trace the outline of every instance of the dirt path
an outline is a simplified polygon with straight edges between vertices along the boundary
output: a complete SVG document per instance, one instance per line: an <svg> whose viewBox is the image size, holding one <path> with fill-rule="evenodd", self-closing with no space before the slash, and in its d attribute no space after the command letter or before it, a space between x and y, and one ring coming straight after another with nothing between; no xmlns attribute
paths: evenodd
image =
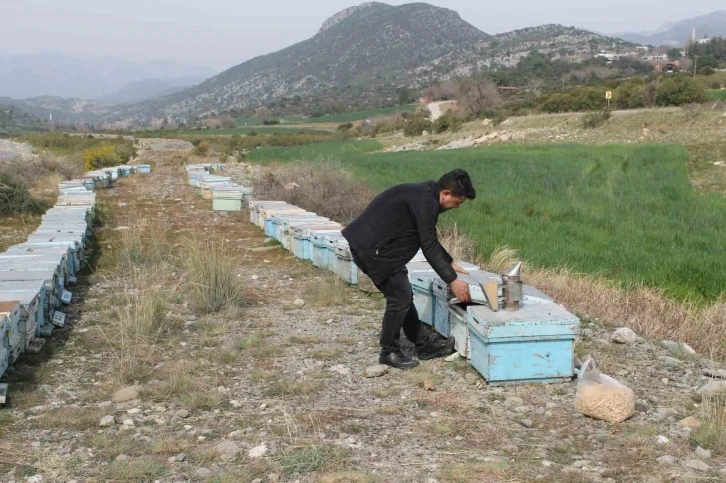
<svg viewBox="0 0 726 483"><path fill-rule="evenodd" d="M142 391L128 402L112 402L111 395L122 386L114 372L115 354L98 343L99 331L105 325L104 300L127 284L126 274L84 277L75 295L83 302L69 310L69 327L57 332L40 355L21 359L10 376L10 406L0 412L0 480L23 482L29 475L43 475L42 481L283 482L376 482L623 481L690 481L691 476L716 482L726 471L723 455L700 461L689 445L688 433L677 421L697 413L691 396L705 382L700 369L704 362L692 356L671 353L656 343L641 339L629 346L610 343L610 329L587 322L578 354L595 353L603 370L635 388L641 412L617 426L579 416L574 409L575 383L490 388L466 362L426 361L412 371L392 371L382 377L366 378L360 374L377 359L377 336L383 301L345 286L279 248L263 251L249 251L266 246L264 234L249 224L245 213L213 214L210 201L200 199L197 190L187 185L183 172L158 170L149 176L122 180L117 188L99 193L116 217L107 230L133 223L140 212L179 233L226 240L233 249L236 271L245 283L247 304L238 311L207 316L192 313L181 298L171 307L169 316L178 322L159 344L153 372L137 381ZM109 427L100 427L99 421L109 414L116 418ZM429 380L437 390L424 391L423 380ZM665 455L674 456L674 464L656 460ZM668 444L655 444L658 434L668 438Z"/></svg>
<svg viewBox="0 0 726 483"><path fill-rule="evenodd" d="M445 104L450 104L455 101L440 101L438 102L429 103L427 106L431 114L429 119L433 122L440 118L443 113L441 106Z"/></svg>

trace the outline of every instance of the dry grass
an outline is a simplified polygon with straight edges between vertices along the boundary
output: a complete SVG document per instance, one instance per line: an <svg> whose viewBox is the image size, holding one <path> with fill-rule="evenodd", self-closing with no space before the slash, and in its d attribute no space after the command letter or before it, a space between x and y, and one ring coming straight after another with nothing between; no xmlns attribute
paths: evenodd
<svg viewBox="0 0 726 483"><path fill-rule="evenodd" d="M454 483L496 483L510 481L506 464L494 463L483 463L475 461L468 462L449 465L443 468L439 480Z"/></svg>
<svg viewBox="0 0 726 483"><path fill-rule="evenodd" d="M227 246L218 240L191 239L183 246L183 259L187 274L187 282L191 300L197 310L203 313L216 313L224 309L241 305L243 301L243 290L240 279L234 272L234 265L231 260Z"/></svg>
<svg viewBox="0 0 726 483"><path fill-rule="evenodd" d="M329 275L323 282L310 287L306 292L305 300L309 301L312 305L320 307L325 306L339 306L344 304L346 300L347 291L349 287L345 281L334 275Z"/></svg>
<svg viewBox="0 0 726 483"><path fill-rule="evenodd" d="M475 243L460 232L455 222L441 226L437 228L439 240L443 246L455 260L474 262L479 258L477 248Z"/></svg>
<svg viewBox="0 0 726 483"><path fill-rule="evenodd" d="M28 420L29 427L43 429L58 429L82 431L97 427L101 419L105 414L102 410L96 407L72 407L56 408L51 410L34 419Z"/></svg>
<svg viewBox="0 0 726 483"><path fill-rule="evenodd" d="M117 293L110 302L110 307L105 318L97 323L97 327L105 344L109 346L116 360L116 374L123 383L146 379L150 374L155 361L158 340L171 328L171 321L166 317L170 302L175 293L175 289L166 285L161 281L153 278L145 272L133 276L134 291Z"/></svg>
<svg viewBox="0 0 726 483"><path fill-rule="evenodd" d="M691 443L710 450L717 455L726 455L726 390L722 393L705 396L702 402L701 409L701 424L698 428L694 430L690 436Z"/></svg>
<svg viewBox="0 0 726 483"><path fill-rule="evenodd" d="M280 464L284 473L289 474L297 473L302 474L329 469L334 469L340 467L347 458L348 453L338 446L326 445L319 446L315 445L292 448L282 453L279 458Z"/></svg>
<svg viewBox="0 0 726 483"><path fill-rule="evenodd" d="M638 285L623 288L588 275L575 273L565 269L536 269L524 262L522 270L525 282L538 288L581 317L599 320L603 323L629 327L643 336L654 339L666 339L686 342L699 352L717 360L726 360L726 333L722 329L726 323L726 302L720 301L705 307L686 302L676 302L659 290ZM489 270L499 273L518 261L516 251L502 247L494 251L484 266Z"/></svg>
<svg viewBox="0 0 726 483"><path fill-rule="evenodd" d="M269 385L265 391L265 395L272 397L279 397L303 395L311 394L319 391L322 387L321 383L317 381L295 381L284 378L276 381Z"/></svg>
<svg viewBox="0 0 726 483"><path fill-rule="evenodd" d="M379 477L358 471L347 471L345 472L337 472L321 476L319 480L320 483L376 483L381 481Z"/></svg>
<svg viewBox="0 0 726 483"><path fill-rule="evenodd" d="M288 339L290 343L295 344L305 345L318 344L324 342L320 337L312 336L292 336Z"/></svg>
<svg viewBox="0 0 726 483"><path fill-rule="evenodd" d="M110 464L104 471L104 477L106 481L137 483L151 483L168 475L169 471L163 464L151 458L140 458L123 461L116 461Z"/></svg>
<svg viewBox="0 0 726 483"><path fill-rule="evenodd" d="M348 223L364 209L375 193L355 179L352 174L334 162L321 161L314 163L296 163L287 165L268 172L254 183L255 194L262 199L273 199L282 200L344 224Z"/></svg>

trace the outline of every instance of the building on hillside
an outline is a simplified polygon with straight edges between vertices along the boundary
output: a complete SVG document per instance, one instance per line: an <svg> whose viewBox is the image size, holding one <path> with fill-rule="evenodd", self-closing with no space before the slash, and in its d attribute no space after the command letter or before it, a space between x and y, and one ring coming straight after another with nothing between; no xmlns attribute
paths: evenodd
<svg viewBox="0 0 726 483"><path fill-rule="evenodd" d="M697 45L698 44L706 44L710 43L712 39L710 38L703 38L696 40Z"/></svg>
<svg viewBox="0 0 726 483"><path fill-rule="evenodd" d="M654 54L650 55L642 56L642 60L646 62L652 62L667 61L667 54Z"/></svg>

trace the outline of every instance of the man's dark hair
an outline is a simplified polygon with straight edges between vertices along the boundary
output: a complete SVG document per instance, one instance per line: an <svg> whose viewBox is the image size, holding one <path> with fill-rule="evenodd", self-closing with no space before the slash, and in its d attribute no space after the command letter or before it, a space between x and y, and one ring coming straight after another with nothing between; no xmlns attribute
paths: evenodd
<svg viewBox="0 0 726 483"><path fill-rule="evenodd" d="M455 196L463 196L470 200L475 199L476 193L468 173L462 169L456 169L445 174L438 180L439 191L448 190Z"/></svg>

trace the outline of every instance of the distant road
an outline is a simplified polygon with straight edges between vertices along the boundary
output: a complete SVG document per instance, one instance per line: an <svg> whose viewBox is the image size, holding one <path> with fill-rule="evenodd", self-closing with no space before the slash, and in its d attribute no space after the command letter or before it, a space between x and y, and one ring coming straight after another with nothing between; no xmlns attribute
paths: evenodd
<svg viewBox="0 0 726 483"><path fill-rule="evenodd" d="M436 102L430 103L427 106L431 114L430 119L432 122L437 120L443 113L441 107L444 103L445 104L453 103L455 101L440 101Z"/></svg>

